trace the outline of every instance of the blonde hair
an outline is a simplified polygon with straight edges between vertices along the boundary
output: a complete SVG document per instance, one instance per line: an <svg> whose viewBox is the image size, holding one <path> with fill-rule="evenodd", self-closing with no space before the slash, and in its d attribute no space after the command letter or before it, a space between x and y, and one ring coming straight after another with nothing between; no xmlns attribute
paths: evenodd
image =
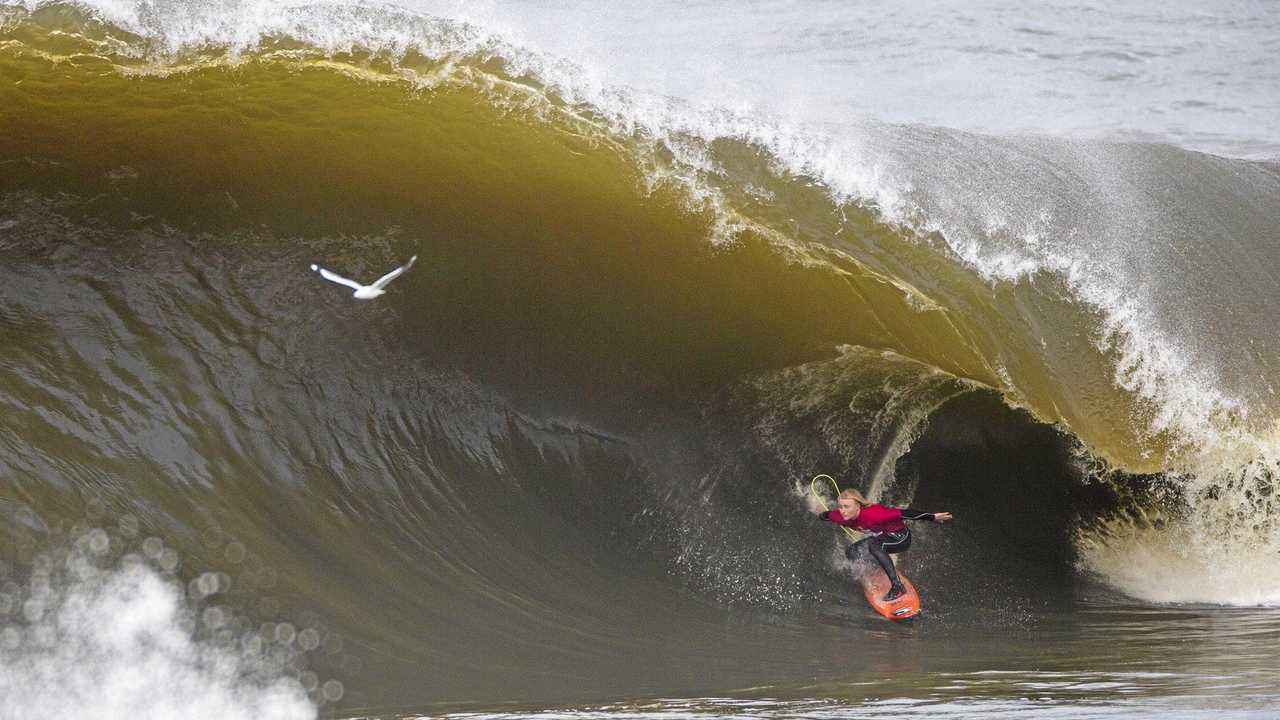
<svg viewBox="0 0 1280 720"><path fill-rule="evenodd" d="M839 498L849 498L853 499L863 506L866 506L872 504L858 491L851 488L844 489L839 495Z"/></svg>

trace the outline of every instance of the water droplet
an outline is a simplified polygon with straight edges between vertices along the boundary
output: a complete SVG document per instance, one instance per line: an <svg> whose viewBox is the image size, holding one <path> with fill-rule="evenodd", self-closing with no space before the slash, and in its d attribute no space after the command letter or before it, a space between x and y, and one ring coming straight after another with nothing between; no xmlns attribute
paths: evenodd
<svg viewBox="0 0 1280 720"><path fill-rule="evenodd" d="M156 537L148 537L143 541L142 546L144 554L153 560L158 560L164 549L163 541Z"/></svg>
<svg viewBox="0 0 1280 720"><path fill-rule="evenodd" d="M304 671L299 676L299 682L307 692L311 692L315 691L319 684L318 676L314 672L308 671Z"/></svg>
<svg viewBox="0 0 1280 720"><path fill-rule="evenodd" d="M246 654L256 656L262 652L263 644L262 638L256 634L252 634L245 637L242 642Z"/></svg>
<svg viewBox="0 0 1280 720"><path fill-rule="evenodd" d="M225 613L220 607L211 607L204 610L202 618L204 625L209 628L219 628L225 623Z"/></svg>
<svg viewBox="0 0 1280 720"><path fill-rule="evenodd" d="M226 546L224 553L227 562L234 564L239 564L245 559L246 550L243 544L233 541Z"/></svg>
<svg viewBox="0 0 1280 720"><path fill-rule="evenodd" d="M177 552L170 548L166 548L161 551L158 561L161 567L168 572L174 572L177 568L179 564L179 557Z"/></svg>
<svg viewBox="0 0 1280 720"><path fill-rule="evenodd" d="M341 699L344 694L344 688L341 682L334 680L327 680L322 687L322 693L325 699L330 702L335 702Z"/></svg>
<svg viewBox="0 0 1280 720"><path fill-rule="evenodd" d="M196 580L199 591L203 597L214 594L218 592L219 586L218 578L216 573L207 572L201 574Z"/></svg>
<svg viewBox="0 0 1280 720"><path fill-rule="evenodd" d="M218 527L210 527L201 534L201 540L205 547L211 550L218 548L223 543L223 533Z"/></svg>
<svg viewBox="0 0 1280 720"><path fill-rule="evenodd" d="M106 532L99 528L95 528L89 532L89 546L92 552L99 554L105 553L109 549L110 543L110 539Z"/></svg>
<svg viewBox="0 0 1280 720"><path fill-rule="evenodd" d="M308 628L299 633L298 638L298 643L302 650L307 651L315 650L320 644L320 635L318 631L312 628Z"/></svg>

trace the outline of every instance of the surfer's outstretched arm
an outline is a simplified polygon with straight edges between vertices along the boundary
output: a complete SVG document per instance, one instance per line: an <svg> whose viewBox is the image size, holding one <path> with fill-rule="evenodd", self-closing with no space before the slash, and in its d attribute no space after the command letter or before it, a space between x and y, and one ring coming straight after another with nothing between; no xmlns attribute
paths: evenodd
<svg viewBox="0 0 1280 720"><path fill-rule="evenodd" d="M949 512L944 511L931 513L920 511L910 508L900 508L901 515L901 519L906 520L927 520L935 522L944 522L953 519L953 515Z"/></svg>
<svg viewBox="0 0 1280 720"><path fill-rule="evenodd" d="M910 508L892 509L898 512L902 520L927 520L940 523L953 519L952 513L944 511L934 512L926 512L917 510ZM817 517L821 520L831 522L837 522L831 517L832 511L828 511L818 512Z"/></svg>

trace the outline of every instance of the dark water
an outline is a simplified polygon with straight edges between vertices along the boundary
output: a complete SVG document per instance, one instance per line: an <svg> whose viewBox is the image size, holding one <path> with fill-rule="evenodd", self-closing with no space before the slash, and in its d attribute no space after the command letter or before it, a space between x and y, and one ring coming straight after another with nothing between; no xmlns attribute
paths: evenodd
<svg viewBox="0 0 1280 720"><path fill-rule="evenodd" d="M240 55L212 46L175 52L69 5L0 14L0 661L0 717L353 717L465 713L595 717L794 716L1266 717L1280 696L1275 670L1280 584L1272 475L1275 242L1280 179L1273 165L1193 153L1166 145L992 138L912 125L876 128L915 183L897 206L890 190L853 200L814 169L792 166L751 132L715 138L621 127L609 110L571 102L494 46L479 51L466 26L383 10L340 10L315 21L416 32L416 49L331 48L279 35ZM892 626L865 609L835 533L813 520L808 480L825 472L886 502L955 512L954 524L920 527L902 566L922 590L924 618ZM369 281L415 254L419 263L376 302L361 302L307 270L312 262Z"/></svg>

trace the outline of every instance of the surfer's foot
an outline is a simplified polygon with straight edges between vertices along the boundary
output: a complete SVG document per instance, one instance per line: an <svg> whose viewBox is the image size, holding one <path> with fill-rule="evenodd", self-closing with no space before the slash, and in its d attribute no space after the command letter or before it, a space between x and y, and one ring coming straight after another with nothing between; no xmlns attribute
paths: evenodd
<svg viewBox="0 0 1280 720"><path fill-rule="evenodd" d="M905 593L905 587L899 584L891 587L888 593L882 598L886 603L897 599Z"/></svg>

